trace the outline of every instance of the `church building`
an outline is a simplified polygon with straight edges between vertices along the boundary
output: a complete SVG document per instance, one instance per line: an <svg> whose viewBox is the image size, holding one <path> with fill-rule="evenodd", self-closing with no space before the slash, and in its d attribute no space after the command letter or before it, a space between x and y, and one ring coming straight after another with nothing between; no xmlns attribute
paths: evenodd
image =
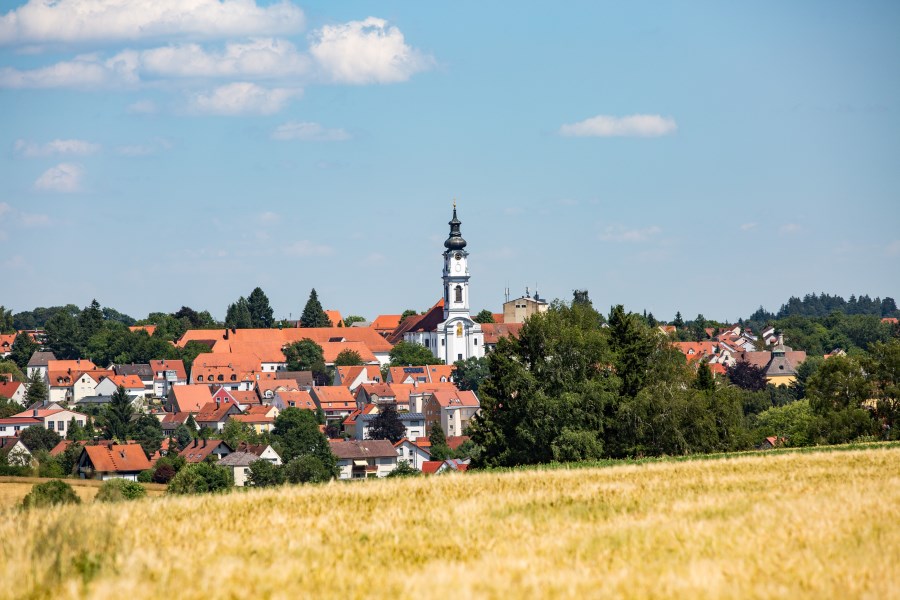
<svg viewBox="0 0 900 600"><path fill-rule="evenodd" d="M443 255L443 298L423 315L406 319L394 333L392 342L403 340L424 345L436 356L448 364L474 357L484 357L484 336L481 325L473 320L470 315L468 253L466 249L467 243L461 236L460 223L454 204L449 236L444 245L446 249Z"/></svg>

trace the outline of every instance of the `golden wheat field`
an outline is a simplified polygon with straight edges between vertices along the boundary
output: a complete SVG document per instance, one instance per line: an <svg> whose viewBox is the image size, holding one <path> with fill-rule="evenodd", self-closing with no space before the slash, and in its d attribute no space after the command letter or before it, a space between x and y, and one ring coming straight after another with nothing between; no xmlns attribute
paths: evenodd
<svg viewBox="0 0 900 600"><path fill-rule="evenodd" d="M0 516L0 576L2 597L191 598L551 597L700 598L897 598L900 575L900 448L855 451L750 456L732 459L588 469L469 474L242 492L223 496L153 498L130 504L78 506L21 513L7 508Z"/></svg>
<svg viewBox="0 0 900 600"><path fill-rule="evenodd" d="M0 511L20 505L23 499L31 490L34 484L49 481L49 479L39 478L0 477ZM70 484L83 503L92 501L102 484L101 481L93 480L65 479ZM165 491L165 485L149 484L144 484L149 497L162 496Z"/></svg>

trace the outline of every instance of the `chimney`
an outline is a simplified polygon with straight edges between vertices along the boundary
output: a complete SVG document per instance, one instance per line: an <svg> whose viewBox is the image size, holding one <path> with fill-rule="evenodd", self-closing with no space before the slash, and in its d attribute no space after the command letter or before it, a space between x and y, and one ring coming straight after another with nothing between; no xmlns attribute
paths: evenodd
<svg viewBox="0 0 900 600"><path fill-rule="evenodd" d="M33 415L35 418L38 417L38 409L36 408L34 409L33 410Z"/></svg>
<svg viewBox="0 0 900 600"><path fill-rule="evenodd" d="M195 449L197 447L199 443L198 438L195 437L193 441L194 441L194 445Z"/></svg>
<svg viewBox="0 0 900 600"><path fill-rule="evenodd" d="M782 346L784 345L783 332L779 332L777 338L777 344Z"/></svg>

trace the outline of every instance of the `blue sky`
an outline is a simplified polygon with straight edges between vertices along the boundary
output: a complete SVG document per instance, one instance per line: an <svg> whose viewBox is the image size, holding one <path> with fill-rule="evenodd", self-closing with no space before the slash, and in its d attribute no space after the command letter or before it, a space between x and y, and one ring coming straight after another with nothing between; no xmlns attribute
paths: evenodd
<svg viewBox="0 0 900 600"><path fill-rule="evenodd" d="M129 3L114 0L3 3L0 21L0 275L5 284L1 302L15 311L93 299L138 317L187 305L223 317L227 304L261 285L279 317L298 316L313 286L327 307L367 317L429 307L441 296L441 254L454 197L469 245L473 308L499 310L507 285L514 295L537 285L543 297L570 299L572 289L585 288L602 311L616 302L670 320L676 311L728 321L808 292L900 296L900 6L896 2L644 3L364 3L167 0Z"/></svg>

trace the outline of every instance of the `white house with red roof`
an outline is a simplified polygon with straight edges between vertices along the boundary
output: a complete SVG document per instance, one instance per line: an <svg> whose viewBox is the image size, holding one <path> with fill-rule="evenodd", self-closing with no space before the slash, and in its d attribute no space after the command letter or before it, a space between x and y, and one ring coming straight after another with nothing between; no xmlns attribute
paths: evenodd
<svg viewBox="0 0 900 600"><path fill-rule="evenodd" d="M15 427L17 419L21 429L31 425L39 424L52 431L57 432L60 436L65 437L68 430L69 422L74 418L81 427L86 425L88 417L81 413L64 409L57 404L40 405L36 404L28 409L4 420ZM10 431L7 435L14 435Z"/></svg>
<svg viewBox="0 0 900 600"><path fill-rule="evenodd" d="M446 436L458 436L463 434L469 422L477 413L480 409L480 402L474 392L445 389L440 389L433 392L424 398L423 409L429 432L434 423L440 423Z"/></svg>
<svg viewBox="0 0 900 600"><path fill-rule="evenodd" d="M187 384L188 380L183 361L179 360L152 360L148 362L153 376L153 393L155 397L162 398L167 397L172 386L183 385Z"/></svg>
<svg viewBox="0 0 900 600"><path fill-rule="evenodd" d="M431 459L430 452L426 446L421 446L407 438L404 438L394 444L396 450L398 455L398 464L405 461L410 467L421 471L423 464Z"/></svg>
<svg viewBox="0 0 900 600"><path fill-rule="evenodd" d="M7 398L16 402L19 404L24 404L27 391L25 384L21 382L9 381L0 381L0 396Z"/></svg>

